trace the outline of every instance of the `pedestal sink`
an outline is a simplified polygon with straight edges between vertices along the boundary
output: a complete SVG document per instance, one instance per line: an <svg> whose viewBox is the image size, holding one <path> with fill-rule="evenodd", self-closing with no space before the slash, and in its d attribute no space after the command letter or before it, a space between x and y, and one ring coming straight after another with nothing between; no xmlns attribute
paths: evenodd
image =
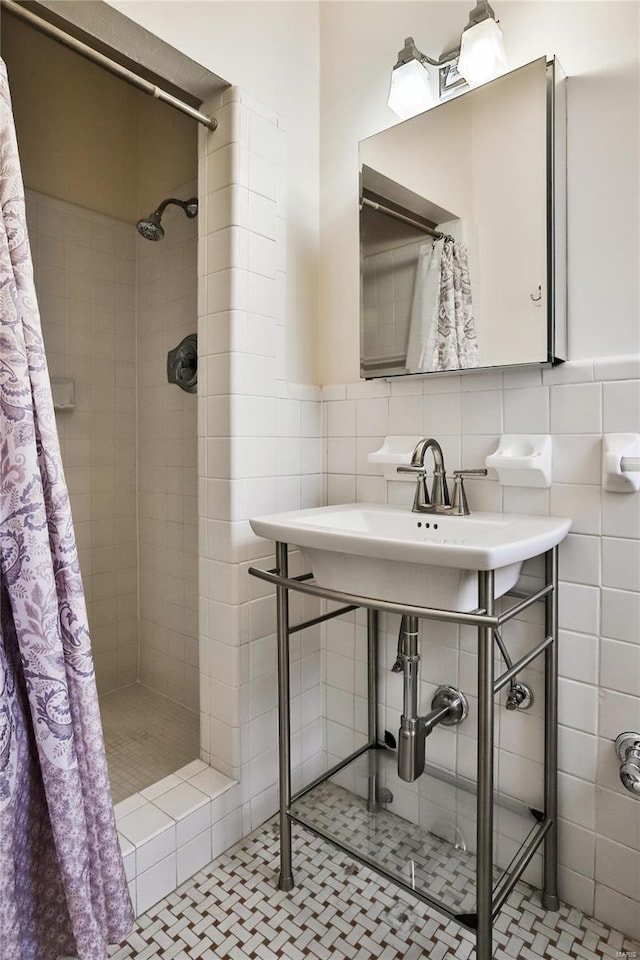
<svg viewBox="0 0 640 960"><path fill-rule="evenodd" d="M378 504L357 503L288 512L250 520L253 531L261 537L298 546L307 558L317 583L324 587L383 600L469 612L478 606L476 571L495 570L495 597L500 596L516 584L523 562L556 546L567 534L572 521L564 518L476 512L466 517L412 513L408 509Z"/></svg>

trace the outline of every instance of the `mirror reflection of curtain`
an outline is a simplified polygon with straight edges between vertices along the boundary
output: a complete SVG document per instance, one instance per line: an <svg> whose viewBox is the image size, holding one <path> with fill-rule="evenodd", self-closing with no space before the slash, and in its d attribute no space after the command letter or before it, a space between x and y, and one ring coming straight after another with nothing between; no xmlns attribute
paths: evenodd
<svg viewBox="0 0 640 960"><path fill-rule="evenodd" d="M461 242L448 239L425 244L420 253L417 268L408 344L406 365L408 372L428 372L470 368L478 365L478 341L473 308L467 246Z"/></svg>
<svg viewBox="0 0 640 960"><path fill-rule="evenodd" d="M418 255L413 300L411 310L406 362L406 367L409 372L419 372L434 369L430 364L433 357L437 329L440 286L441 260L444 240L436 240L421 245Z"/></svg>

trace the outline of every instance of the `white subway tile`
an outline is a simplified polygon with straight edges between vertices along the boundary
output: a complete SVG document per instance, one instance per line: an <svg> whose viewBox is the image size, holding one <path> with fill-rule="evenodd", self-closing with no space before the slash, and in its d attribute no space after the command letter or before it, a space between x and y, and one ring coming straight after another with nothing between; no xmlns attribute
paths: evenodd
<svg viewBox="0 0 640 960"><path fill-rule="evenodd" d="M590 585L600 585L600 538L570 533L560 545L559 552L559 572L562 580Z"/></svg>
<svg viewBox="0 0 640 960"><path fill-rule="evenodd" d="M545 516L549 514L549 491L545 489L539 489L523 487L504 487L502 493L504 513L521 513Z"/></svg>
<svg viewBox="0 0 640 960"><path fill-rule="evenodd" d="M570 361L542 370L543 383L548 384L564 384L589 382L594 380L594 361L590 359L588 360Z"/></svg>
<svg viewBox="0 0 640 960"><path fill-rule="evenodd" d="M136 881L137 906L138 914L146 912L149 908L169 894L176 888L177 880L176 853L175 852L146 871L138 875Z"/></svg>
<svg viewBox="0 0 640 960"><path fill-rule="evenodd" d="M461 427L463 434L502 434L503 430L502 409L502 392L495 390L489 390L482 392L463 392L461 396Z"/></svg>
<svg viewBox="0 0 640 960"><path fill-rule="evenodd" d="M549 388L540 386L517 390L510 390L504 393L504 432L515 434L545 434L549 432Z"/></svg>
<svg viewBox="0 0 640 960"><path fill-rule="evenodd" d="M602 532L604 536L640 539L640 512L636 496L614 493L603 491L602 496Z"/></svg>
<svg viewBox="0 0 640 960"><path fill-rule="evenodd" d="M553 478L553 483L601 484L601 435L558 435L553 438L552 466Z"/></svg>
<svg viewBox="0 0 640 960"><path fill-rule="evenodd" d="M595 890L595 902L594 913L601 922L609 924L612 928L625 931L628 936L640 941L640 912L637 907L637 900L624 895L609 888L601 883L597 883ZM637 878L635 887L630 889L637 889Z"/></svg>
<svg viewBox="0 0 640 960"><path fill-rule="evenodd" d="M599 590L594 587L564 582L560 582L559 589L559 628L579 633L594 634L599 634Z"/></svg>
<svg viewBox="0 0 640 960"><path fill-rule="evenodd" d="M558 731L558 742L559 769L566 773L570 774L593 783L597 781L597 758L598 744L597 737L573 728L574 724L570 727L560 724Z"/></svg>
<svg viewBox="0 0 640 960"><path fill-rule="evenodd" d="M595 372L595 378L602 381L613 380L628 380L640 378L640 355L631 355L627 356L595 358L594 362Z"/></svg>
<svg viewBox="0 0 640 960"><path fill-rule="evenodd" d="M209 827L177 849L177 880L178 886L204 867L211 861L211 828Z"/></svg>
<svg viewBox="0 0 640 960"><path fill-rule="evenodd" d="M640 541L627 539L612 539L604 537L602 541L602 580L603 586L632 591L640 591Z"/></svg>
<svg viewBox="0 0 640 960"><path fill-rule="evenodd" d="M595 792L592 784L579 778L560 772L558 776L558 811L561 818L593 831L595 824Z"/></svg>
<svg viewBox="0 0 640 960"><path fill-rule="evenodd" d="M605 588L602 591L602 634L609 638L640 644L640 593Z"/></svg>
<svg viewBox="0 0 640 960"><path fill-rule="evenodd" d="M560 629L558 643L559 667L560 676L567 678L593 684L598 684L598 636L576 633Z"/></svg>
<svg viewBox="0 0 640 960"><path fill-rule="evenodd" d="M635 850L604 837L598 837L596 843L596 867L595 876L597 884L601 884L624 895L637 891L640 878L640 853ZM624 929L628 929L627 923Z"/></svg>
<svg viewBox="0 0 640 960"><path fill-rule="evenodd" d="M619 733L629 730L637 730L640 722L640 697L620 693L600 687L599 693L600 703L599 737L614 741Z"/></svg>
<svg viewBox="0 0 640 960"><path fill-rule="evenodd" d="M551 387L551 430L553 434L565 434L600 433L602 429L602 404L601 385L596 383L555 386Z"/></svg>
<svg viewBox="0 0 640 960"><path fill-rule="evenodd" d="M370 398L357 400L357 416L356 420L357 430L353 432L359 437L382 437L388 434L389 426L389 402L387 398Z"/></svg>
<svg viewBox="0 0 640 960"><path fill-rule="evenodd" d="M635 850L640 852L640 803L630 794L623 796L617 793L599 786L596 789L596 831L601 836L621 843Z"/></svg>
<svg viewBox="0 0 640 960"><path fill-rule="evenodd" d="M393 436L401 436L413 434L423 435L423 410L422 395L418 396L392 396L389 401L388 415L389 419L389 434Z"/></svg>
<svg viewBox="0 0 640 960"><path fill-rule="evenodd" d="M571 532L577 534L592 534L599 535L601 528L601 491L597 486L585 484L570 484L554 483L550 490L550 512L551 516L570 517L572 521Z"/></svg>
<svg viewBox="0 0 640 960"><path fill-rule="evenodd" d="M327 404L327 411L328 437L356 437L356 401L350 400L342 401L329 401Z"/></svg>
<svg viewBox="0 0 640 960"><path fill-rule="evenodd" d="M640 643L627 643L601 638L600 671L600 682L603 687L637 696L639 692L640 670Z"/></svg>
<svg viewBox="0 0 640 960"><path fill-rule="evenodd" d="M629 432L636 433L640 432L640 379L631 381L620 381L603 384L603 429L605 433Z"/></svg>
<svg viewBox="0 0 640 960"><path fill-rule="evenodd" d="M434 437L441 440L446 436L456 435L458 439L461 432L461 396L456 392L444 394L428 395L423 398L424 417L423 424L423 430L425 435ZM479 432L488 432L484 430Z"/></svg>
<svg viewBox="0 0 640 960"><path fill-rule="evenodd" d="M598 707L597 688L571 680L560 678L558 686L559 690L558 714L560 724L593 734L597 734L598 720Z"/></svg>

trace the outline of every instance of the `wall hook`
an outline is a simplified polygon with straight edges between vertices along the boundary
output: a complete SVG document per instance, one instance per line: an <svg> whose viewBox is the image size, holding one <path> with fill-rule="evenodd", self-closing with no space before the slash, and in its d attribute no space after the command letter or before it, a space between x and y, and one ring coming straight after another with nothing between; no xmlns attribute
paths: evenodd
<svg viewBox="0 0 640 960"><path fill-rule="evenodd" d="M538 293L537 297L532 294L530 294L530 298L532 302L537 303L541 301L542 297L542 295L541 284L539 284L537 288Z"/></svg>

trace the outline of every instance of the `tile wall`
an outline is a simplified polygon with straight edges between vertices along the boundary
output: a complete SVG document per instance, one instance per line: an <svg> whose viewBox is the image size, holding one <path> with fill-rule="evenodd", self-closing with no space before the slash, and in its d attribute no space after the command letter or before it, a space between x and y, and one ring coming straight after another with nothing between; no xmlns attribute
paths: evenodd
<svg viewBox="0 0 640 960"><path fill-rule="evenodd" d="M273 566L272 545L253 536L248 521L251 516L322 503L320 390L314 387L286 382L285 307L286 222L283 214L287 149L286 133L276 115L233 87L206 107L220 122L216 132L200 131L199 314L200 380L198 396L200 585L200 685L202 758L228 776L240 780L243 833L247 833L274 812L277 806L277 761L275 604L273 591L248 575L248 565ZM294 777L312 776L322 758L320 674L320 630L297 635L292 647L292 710ZM293 603L292 620L302 615L301 604ZM290 569L298 569L295 555ZM305 604L306 613L317 607Z"/></svg>
<svg viewBox="0 0 640 960"><path fill-rule="evenodd" d="M632 936L640 937L640 804L621 788L613 742L619 732L640 729L640 496L603 492L601 484L601 436L609 432L640 432L640 360L634 357L569 363L551 370L528 370L332 386L323 388L324 454L326 466L326 502L372 501L411 505L413 484L386 482L366 457L388 435L434 436L442 443L447 469L482 467L502 432L553 434L553 486L548 490L500 487L495 476L466 482L471 509L571 516L574 525L560 552L560 874L562 898ZM471 699L469 719L457 730L436 729L427 742L428 758L433 762L475 777L475 635L464 627L423 625L420 708L426 711L438 683L456 683ZM342 756L362 740L367 726L364 708L366 634L360 614L324 625L325 739L330 756ZM522 674L537 696L531 711L511 714L498 707L498 782L506 792L539 805L542 799L542 688L540 672L534 667ZM382 618L384 652L382 657L380 718L385 728L397 733L402 701L400 680L390 670L396 651L398 617ZM511 625L504 635L514 655L524 652L539 635L541 610L533 609ZM535 576L541 569L534 561L524 572Z"/></svg>
<svg viewBox="0 0 640 960"><path fill-rule="evenodd" d="M164 239L158 243L136 236L137 272L138 448L140 619L140 681L192 710L198 711L199 691L198 666L198 640L197 425L197 397L166 381L167 352L197 328L197 220L188 219L180 208L170 204L163 215ZM187 199L197 194L197 182L178 187L171 195Z"/></svg>
<svg viewBox="0 0 640 960"><path fill-rule="evenodd" d="M76 409L56 415L68 484L86 596L100 691L104 692L135 681L138 670L137 533L136 497L135 232L132 225L27 189L27 215L45 344L51 377L73 379Z"/></svg>

